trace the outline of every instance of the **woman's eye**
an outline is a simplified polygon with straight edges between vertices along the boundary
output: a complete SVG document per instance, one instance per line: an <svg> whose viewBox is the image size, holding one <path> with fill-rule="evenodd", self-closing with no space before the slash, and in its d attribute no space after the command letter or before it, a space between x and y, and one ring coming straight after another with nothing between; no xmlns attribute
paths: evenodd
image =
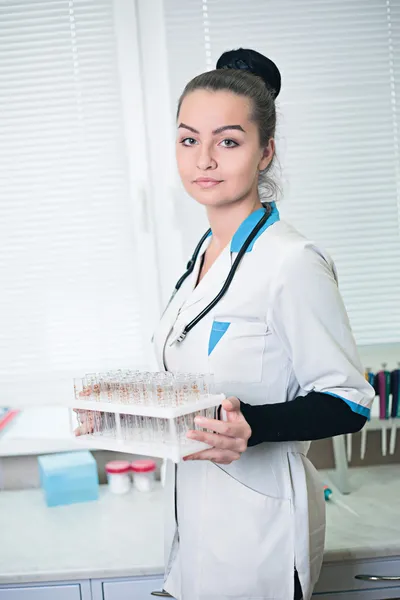
<svg viewBox="0 0 400 600"><path fill-rule="evenodd" d="M226 140L222 140L221 145L226 148L232 148L238 146L238 145L234 140L228 139L224 139Z"/></svg>
<svg viewBox="0 0 400 600"><path fill-rule="evenodd" d="M181 141L181 143L182 145L187 146L193 146L196 142L197 141L193 138L186 138Z"/></svg>

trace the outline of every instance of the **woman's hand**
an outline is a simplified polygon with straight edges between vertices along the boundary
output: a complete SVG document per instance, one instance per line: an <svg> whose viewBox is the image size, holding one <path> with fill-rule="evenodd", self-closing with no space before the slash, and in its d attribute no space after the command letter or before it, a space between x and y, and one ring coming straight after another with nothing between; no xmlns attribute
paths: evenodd
<svg viewBox="0 0 400 600"><path fill-rule="evenodd" d="M93 411L89 411L80 409L72 409L77 413L80 423L79 427L74 430L74 435L79 436L93 433L94 429L94 421L95 419Z"/></svg>
<svg viewBox="0 0 400 600"><path fill-rule="evenodd" d="M89 411L80 409L72 409L78 416L80 423L79 427L74 430L74 435L78 437L79 436L88 434L93 433L94 427L94 415L93 411ZM89 396L92 392L91 388L88 388L84 391L79 392L79 397L85 397Z"/></svg>
<svg viewBox="0 0 400 600"><path fill-rule="evenodd" d="M227 417L227 421L223 421L198 417L195 420L196 424L215 433L211 433L204 431L194 430L188 432L187 437L191 439L204 442L213 447L188 456L184 458L185 461L192 460L209 460L221 464L229 464L239 459L241 455L247 448L247 444L252 432L250 427L240 410L240 401L234 397L230 397L222 402L222 408L226 411Z"/></svg>

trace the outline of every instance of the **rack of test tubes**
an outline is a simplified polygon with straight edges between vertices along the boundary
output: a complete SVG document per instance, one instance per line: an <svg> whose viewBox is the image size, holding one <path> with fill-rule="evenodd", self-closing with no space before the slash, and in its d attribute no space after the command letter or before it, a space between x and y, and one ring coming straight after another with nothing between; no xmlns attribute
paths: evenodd
<svg viewBox="0 0 400 600"><path fill-rule="evenodd" d="M177 463L186 456L209 447L202 442L189 439L186 434L190 430L199 429L194 420L197 415L214 418L217 408L224 398L224 394L215 394L212 374L201 374L158 372L154 373L126 370L120 370L103 373L90 373L74 379L74 399L70 406L70 425L73 436L78 428L79 434L76 438L77 442L86 447L118 451L170 459Z"/></svg>

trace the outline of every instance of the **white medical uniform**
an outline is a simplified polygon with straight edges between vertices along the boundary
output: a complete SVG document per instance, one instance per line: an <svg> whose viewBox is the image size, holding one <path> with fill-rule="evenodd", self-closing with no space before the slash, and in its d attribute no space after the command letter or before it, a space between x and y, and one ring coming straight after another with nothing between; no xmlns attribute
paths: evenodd
<svg viewBox="0 0 400 600"><path fill-rule="evenodd" d="M235 396L251 405L286 402L313 391L339 396L357 413L368 415L374 392L365 379L343 303L338 290L336 273L331 258L280 218L274 203L272 213L243 258L227 293L206 317L189 332L183 342L170 343L218 294L244 241L263 214L263 207L251 214L241 225L228 245L196 287L202 255L210 243L210 236L204 243L193 272L186 280L165 311L154 337L155 348L160 368L172 371L214 373L217 392ZM174 464L167 468L166 571L165 589L178 600L292 600L294 595L294 568L297 569L305 600L310 598L322 564L325 527L325 505L320 477L307 457L309 442L268 442L247 449L240 459L228 466L217 465L209 461L190 462L178 465L176 483ZM175 486L176 493L178 530L175 518Z"/></svg>

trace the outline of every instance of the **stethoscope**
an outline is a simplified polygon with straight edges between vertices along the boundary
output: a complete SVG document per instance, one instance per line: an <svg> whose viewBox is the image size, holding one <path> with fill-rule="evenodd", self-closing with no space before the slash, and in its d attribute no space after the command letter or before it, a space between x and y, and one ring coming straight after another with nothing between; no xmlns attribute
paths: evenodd
<svg viewBox="0 0 400 600"><path fill-rule="evenodd" d="M240 249L234 262L232 265L226 280L220 291L217 295L196 317L187 324L179 335L171 343L182 342L185 338L188 332L200 322L214 307L223 297L229 289L236 271L247 249L251 243L265 224L270 216L270 211L265 208L265 212L248 236ZM202 237L195 249L191 258L187 264L185 273L181 277L176 283L174 291L168 304L170 303L179 289L187 278L193 271L199 254L204 242L212 232L210 228Z"/></svg>

